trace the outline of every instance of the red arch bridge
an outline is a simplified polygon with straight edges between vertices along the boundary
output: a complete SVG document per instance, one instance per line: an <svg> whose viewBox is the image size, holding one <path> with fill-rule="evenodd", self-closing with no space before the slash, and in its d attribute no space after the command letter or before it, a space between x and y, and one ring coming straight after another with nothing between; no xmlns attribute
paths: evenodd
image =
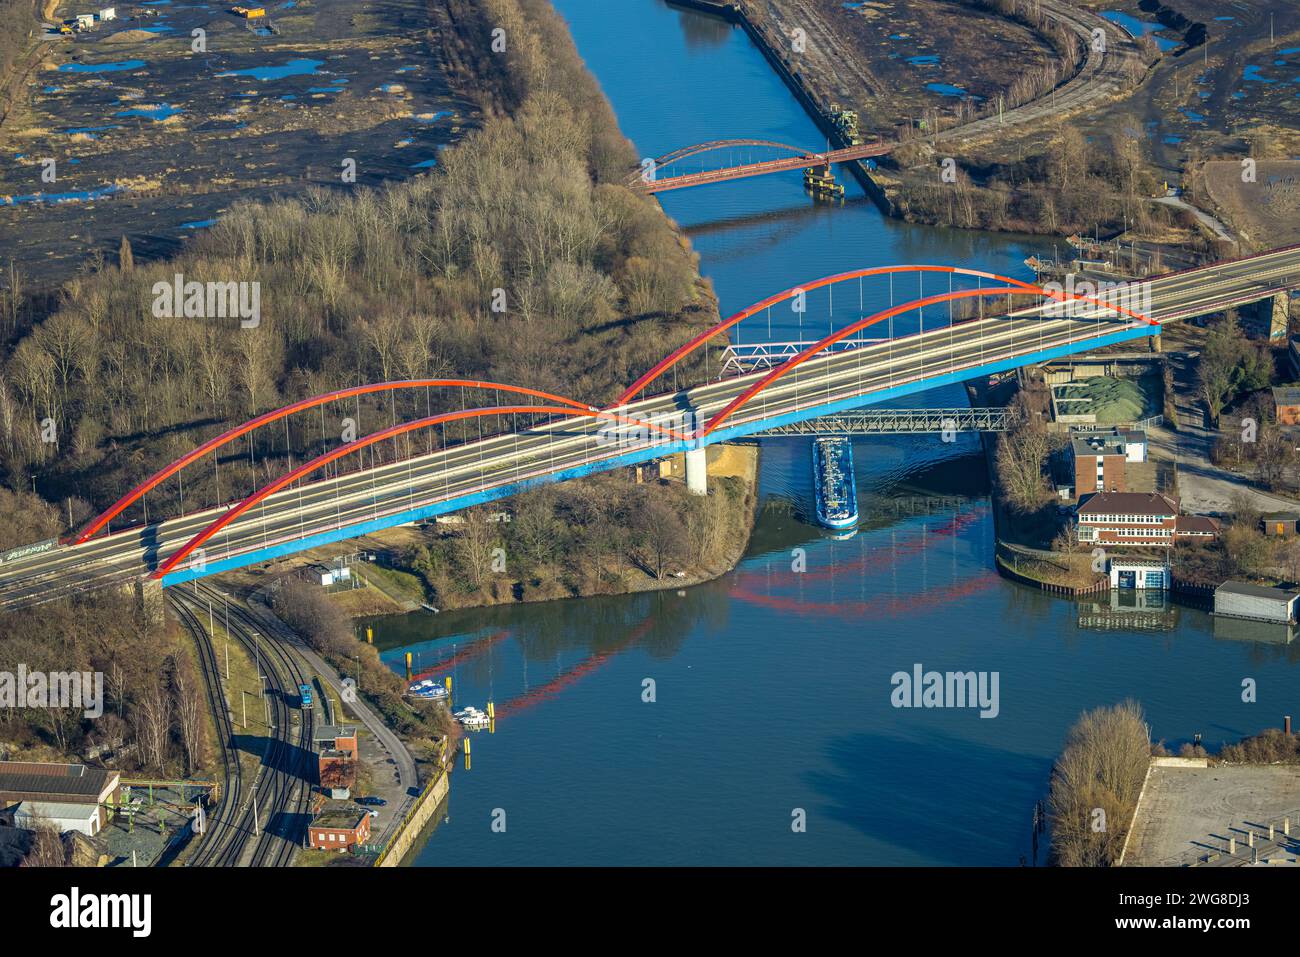
<svg viewBox="0 0 1300 957"><path fill-rule="evenodd" d="M817 152L778 142L753 139L736 139L709 142L679 149L657 158L644 160L639 171L628 178L627 186L638 191L649 194L793 170L828 167L832 164L859 161L884 155L894 149L896 144L879 141ZM705 163L720 163L724 165L710 165L705 169ZM769 153L779 154L768 158ZM756 153L765 158L755 158Z"/></svg>
<svg viewBox="0 0 1300 957"><path fill-rule="evenodd" d="M528 388L479 380L429 379L359 386L298 401L212 438L142 483L65 542L40 543L0 555L0 605L13 608L82 590L150 577L171 585L509 496L539 485L686 452L688 484L702 492L704 447L712 443L752 435L806 433L812 420L829 418L831 430L848 429L852 411L933 388L1118 343L1158 336L1162 324L1280 295L1300 286L1300 245L1162 276L1144 283L1139 294L1120 288L1094 296L1051 289L969 268L927 265L877 267L836 274L776 293L702 332L648 369L608 408ZM486 397L459 410L393 424L308 460L235 502L161 521L127 524L151 491L182 480L184 471L246 435L298 413L369 393L438 388ZM677 365L698 351L766 329L774 310L826 331L820 338L781 343L747 371L715 362L709 382L677 389ZM385 443L423 437L452 423L469 423L468 433L484 422L509 422L506 430L354 471L332 472L334 464ZM891 284L890 306L873 311L863 308L863 286L870 282ZM814 297L831 303L825 326L800 312ZM974 318L932 318L965 302ZM833 308L836 298L843 316L847 299L850 320L836 325ZM507 404L484 400L505 393ZM894 336L895 321L909 330Z"/></svg>

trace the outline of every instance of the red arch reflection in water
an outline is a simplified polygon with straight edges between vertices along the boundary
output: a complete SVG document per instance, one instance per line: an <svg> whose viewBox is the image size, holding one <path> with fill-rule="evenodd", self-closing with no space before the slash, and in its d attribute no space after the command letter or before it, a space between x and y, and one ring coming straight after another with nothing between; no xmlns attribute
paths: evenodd
<svg viewBox="0 0 1300 957"><path fill-rule="evenodd" d="M883 600L879 599L847 602L813 602L797 597L762 595L748 588L735 589L731 594L734 598L776 611L784 612L815 613L823 617L835 617L859 623L865 618L897 618L906 614L915 615L919 598L924 597L928 601L941 602L947 599L960 599L989 589L1002 580L995 572L986 571L978 576L943 587L930 589L922 594L910 593Z"/></svg>
<svg viewBox="0 0 1300 957"><path fill-rule="evenodd" d="M640 624L625 638L615 646L596 652L577 665L557 675L541 685L496 707L496 715L498 719L504 715L517 713L553 697L582 678L591 673L616 656L641 640L650 631L656 619L652 616Z"/></svg>
<svg viewBox="0 0 1300 957"><path fill-rule="evenodd" d="M464 662L478 657L496 643L509 636L512 632L503 630L474 640L469 646L462 650L454 652L446 658L441 659L418 673L412 673L411 682L427 679L455 667Z"/></svg>
<svg viewBox="0 0 1300 957"><path fill-rule="evenodd" d="M735 581L743 588L753 580L768 584L794 584L800 582L820 581L856 571L864 571L871 567L887 567L883 558L907 557L925 551L935 539L944 540L954 536L988 514L988 506L982 506L954 515L951 521L929 530L924 538L911 538L898 545L862 554L855 558L799 573L794 572L785 564L782 570L774 573L766 569L745 570L736 574Z"/></svg>

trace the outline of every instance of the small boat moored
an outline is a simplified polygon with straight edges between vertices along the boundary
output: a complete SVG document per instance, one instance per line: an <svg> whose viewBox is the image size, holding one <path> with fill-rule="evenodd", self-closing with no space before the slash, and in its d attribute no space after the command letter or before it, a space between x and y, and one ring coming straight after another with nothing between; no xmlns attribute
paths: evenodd
<svg viewBox="0 0 1300 957"><path fill-rule="evenodd" d="M466 730L476 731L488 728L491 721L487 713L472 706L467 707L455 713L454 717L459 721Z"/></svg>
<svg viewBox="0 0 1300 957"><path fill-rule="evenodd" d="M445 700L448 696L448 691L443 685L431 679L425 679L409 686L406 693L412 696L428 700Z"/></svg>

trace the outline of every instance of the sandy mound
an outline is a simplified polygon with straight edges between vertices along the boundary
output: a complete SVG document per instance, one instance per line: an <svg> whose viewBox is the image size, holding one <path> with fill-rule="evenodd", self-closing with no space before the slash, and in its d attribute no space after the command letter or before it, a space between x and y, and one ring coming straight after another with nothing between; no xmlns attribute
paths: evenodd
<svg viewBox="0 0 1300 957"><path fill-rule="evenodd" d="M104 38L101 43L109 44L141 41L155 39L160 35L158 34L140 29L129 29L112 34Z"/></svg>

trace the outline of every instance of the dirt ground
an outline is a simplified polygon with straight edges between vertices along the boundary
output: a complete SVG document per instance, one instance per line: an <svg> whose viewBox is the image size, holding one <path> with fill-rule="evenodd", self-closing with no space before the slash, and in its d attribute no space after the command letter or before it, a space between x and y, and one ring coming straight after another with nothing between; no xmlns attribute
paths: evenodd
<svg viewBox="0 0 1300 957"><path fill-rule="evenodd" d="M1192 48L1182 45L1166 50L1142 84L1126 98L1079 122L1088 136L1110 138L1121 135L1139 140L1153 169L1172 186L1187 186L1189 200L1227 222L1234 232L1244 232L1243 243L1251 247L1269 247L1296 241L1294 205L1287 220L1287 169L1271 168L1266 175L1264 161L1300 155L1300 6L1252 0L1179 0L1174 6L1187 20L1203 25L1209 41ZM1152 0L1116 2L1091 4L1097 9L1119 10L1153 25ZM1234 174L1240 187L1241 159L1248 155L1259 160L1258 191L1230 188L1228 177ZM1188 33L1164 27L1153 35L1162 40L1182 40ZM1211 160L1210 173L1202 184L1200 166ZM1222 166L1211 161L1229 156Z"/></svg>
<svg viewBox="0 0 1300 957"><path fill-rule="evenodd" d="M836 0L765 0L752 4L786 35L798 27L807 32L807 72L827 102L859 111L863 137L895 135L897 128L932 112L953 110L965 99L986 100L1004 90L1015 74L1049 62L1053 53L1045 41L1020 24L944 0L906 0L851 2Z"/></svg>
<svg viewBox="0 0 1300 957"><path fill-rule="evenodd" d="M1297 863L1296 837L1300 835L1300 768L1289 766L1218 766L1206 768L1178 767L1152 767L1138 810L1124 861L1125 866L1187 866L1206 856L1225 853L1229 838L1235 836L1240 863L1250 862L1251 854L1246 845L1248 830L1260 836L1271 822L1277 829L1273 844L1257 836L1261 857L1276 863ZM1289 815L1292 825L1292 840L1285 840L1280 833L1282 819Z"/></svg>
<svg viewBox="0 0 1300 957"><path fill-rule="evenodd" d="M118 17L86 33L46 39L42 63L28 79L29 102L9 112L0 136L0 217L6 256L17 260L29 280L58 280L72 273L96 249L113 259L122 235L130 237L137 259L164 255L221 216L234 202L300 193L310 185L344 188L344 160L355 159L355 183L372 184L416 175L437 163L438 150L475 118L448 92L427 11L421 0L276 0L262 19L246 22L217 3L146 0L116 6ZM60 18L76 12L67 0L57 7ZM195 30L204 31L202 52L194 52ZM42 178L53 159L54 183Z"/></svg>
<svg viewBox="0 0 1300 957"><path fill-rule="evenodd" d="M1300 242L1300 160L1257 160L1253 181L1243 180L1243 169L1240 160L1209 161L1205 164L1204 185L1211 202L1228 219L1232 221L1248 241L1258 237L1269 245L1287 245Z"/></svg>

